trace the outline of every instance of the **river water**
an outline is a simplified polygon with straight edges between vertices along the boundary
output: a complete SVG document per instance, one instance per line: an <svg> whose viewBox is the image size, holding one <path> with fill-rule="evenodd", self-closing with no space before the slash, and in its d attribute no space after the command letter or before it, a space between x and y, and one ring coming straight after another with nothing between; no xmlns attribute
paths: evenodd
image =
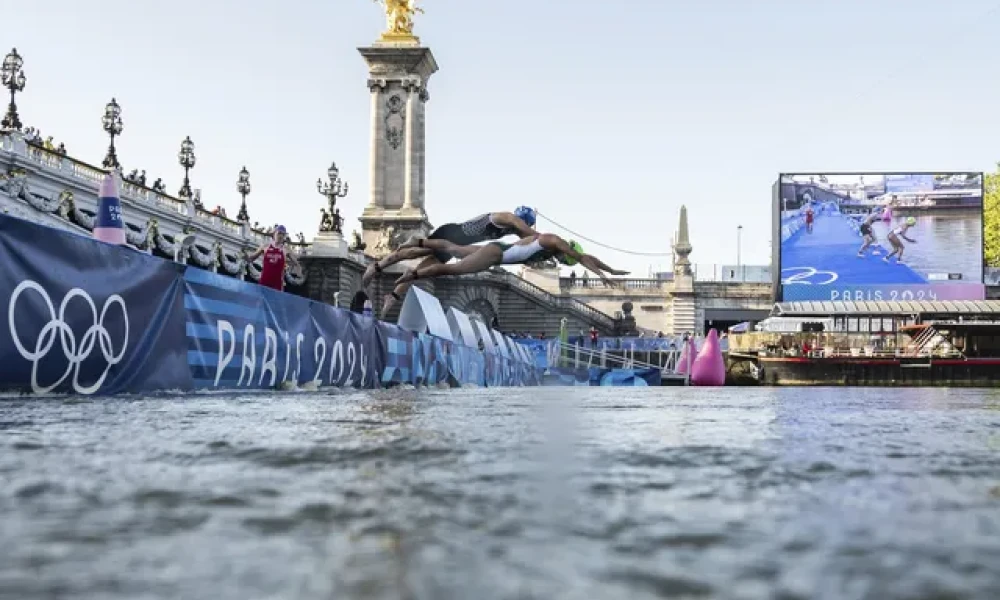
<svg viewBox="0 0 1000 600"><path fill-rule="evenodd" d="M0 407L0 599L342 599L645 598L920 599L1000 598L1000 394L992 391L927 389L549 388L175 396L115 399L5 399Z"/></svg>

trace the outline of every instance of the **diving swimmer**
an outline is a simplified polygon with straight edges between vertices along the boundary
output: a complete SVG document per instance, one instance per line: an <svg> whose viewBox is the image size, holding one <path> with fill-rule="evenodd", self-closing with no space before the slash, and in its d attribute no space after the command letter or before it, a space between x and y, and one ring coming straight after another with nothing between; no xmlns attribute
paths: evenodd
<svg viewBox="0 0 1000 600"><path fill-rule="evenodd" d="M604 274L627 275L629 271L615 270L595 256L584 253L581 245L573 240L568 242L553 234L535 234L523 238L514 244L493 242L479 246L458 246L444 239L423 239L408 243L437 252L444 252L460 258L459 262L448 264L433 264L408 270L396 281L397 285L407 284L417 279L428 279L444 275L462 275L485 271L492 267L503 264L523 264L539 262L554 258L564 265L572 266L578 263L596 274L610 287L615 283Z"/></svg>
<svg viewBox="0 0 1000 600"><path fill-rule="evenodd" d="M905 235L909 228L916 224L916 219L912 216L906 218L904 224L890 231L887 237L893 248L892 252L882 259L887 263L893 255L897 255L897 264L903 264L902 255L903 257L904 246L900 239L901 238L911 243L916 243L916 240L910 238Z"/></svg>
<svg viewBox="0 0 1000 600"><path fill-rule="evenodd" d="M530 207L520 206L512 212L494 212L484 214L462 223L448 223L437 228L429 235L428 240L442 240L450 242L451 246L463 247L478 243L501 239L512 234L522 238L537 234L533 228L536 220L536 211ZM422 247L411 244L405 244L396 251L368 266L362 278L361 285L367 288L374 276L390 266L404 260L424 258L417 268L446 263L454 256L447 251L432 249L429 245ZM385 299L382 310L383 315L387 313L395 302L401 300L409 288L410 284L402 284L397 286Z"/></svg>

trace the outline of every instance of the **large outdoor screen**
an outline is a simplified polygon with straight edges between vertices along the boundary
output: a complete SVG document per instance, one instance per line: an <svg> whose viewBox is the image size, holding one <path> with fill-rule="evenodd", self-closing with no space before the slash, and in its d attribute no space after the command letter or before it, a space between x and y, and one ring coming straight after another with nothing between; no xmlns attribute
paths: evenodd
<svg viewBox="0 0 1000 600"><path fill-rule="evenodd" d="M782 174L775 190L775 238L780 239L778 295L781 301L922 301L981 300L986 296L983 281L983 173L864 174Z"/></svg>

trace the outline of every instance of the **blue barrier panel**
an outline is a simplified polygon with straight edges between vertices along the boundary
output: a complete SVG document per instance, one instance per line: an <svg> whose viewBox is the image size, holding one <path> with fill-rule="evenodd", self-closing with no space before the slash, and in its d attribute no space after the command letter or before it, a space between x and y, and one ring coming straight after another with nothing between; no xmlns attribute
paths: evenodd
<svg viewBox="0 0 1000 600"><path fill-rule="evenodd" d="M544 380L544 385L581 386L630 387L660 386L662 382L661 372L656 368L640 369L611 369L596 367L588 368L552 368Z"/></svg>
<svg viewBox="0 0 1000 600"><path fill-rule="evenodd" d="M184 273L184 303L189 362L194 388L271 388L284 383L363 387L377 387L383 359L382 346L373 319L253 284L219 276L197 268L187 268Z"/></svg>
<svg viewBox="0 0 1000 600"><path fill-rule="evenodd" d="M0 215L0 287L5 305L7 327L0 327L0 389L46 393L110 393L191 387L185 352L180 267L130 249L109 245L70 233Z"/></svg>
<svg viewBox="0 0 1000 600"><path fill-rule="evenodd" d="M268 389L287 383L371 388L400 383L424 385L473 383L493 386L540 385L540 370L517 359L485 354L456 342L423 333L417 335L361 315L259 286L22 220L0 215L0 256L5 267L0 274L0 291L7 303L7 328L0 328L0 390L86 394L217 388Z"/></svg>
<svg viewBox="0 0 1000 600"><path fill-rule="evenodd" d="M549 367L548 353L552 341L548 340L520 339L515 341L529 350L529 352L534 359L534 363L536 367L544 370Z"/></svg>

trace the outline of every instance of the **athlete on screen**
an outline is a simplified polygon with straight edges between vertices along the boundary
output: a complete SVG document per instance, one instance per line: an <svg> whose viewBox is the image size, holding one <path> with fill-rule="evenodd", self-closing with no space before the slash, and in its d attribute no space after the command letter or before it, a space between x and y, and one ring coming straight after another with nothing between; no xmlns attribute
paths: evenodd
<svg viewBox="0 0 1000 600"><path fill-rule="evenodd" d="M890 231L887 237L893 248L892 252L882 259L887 263L893 255L897 256L896 264L904 264L902 259L904 250L904 246L900 238L910 243L916 243L916 240L910 238L905 235L908 230L916 224L916 220L913 216L906 218L905 223Z"/></svg>
<svg viewBox="0 0 1000 600"><path fill-rule="evenodd" d="M860 232L863 237L864 242L858 252L858 257L863 257L866 250L878 240L874 234L872 224L880 218L878 210L873 210L871 214L868 215L860 225Z"/></svg>
<svg viewBox="0 0 1000 600"><path fill-rule="evenodd" d="M811 234L813 230L814 212L811 204L806 207L805 215L806 231Z"/></svg>

